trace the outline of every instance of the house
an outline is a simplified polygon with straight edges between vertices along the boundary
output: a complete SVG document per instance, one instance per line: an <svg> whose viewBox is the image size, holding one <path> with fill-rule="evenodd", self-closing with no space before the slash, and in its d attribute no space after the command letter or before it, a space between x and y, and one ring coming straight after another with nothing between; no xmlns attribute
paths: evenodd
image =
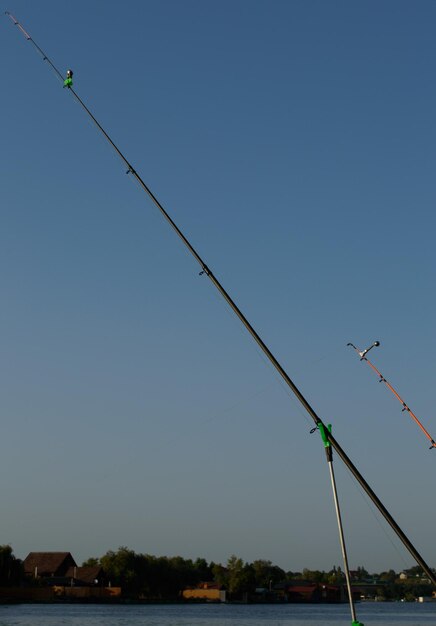
<svg viewBox="0 0 436 626"><path fill-rule="evenodd" d="M97 566L78 567L70 552L30 552L23 562L24 571L28 578L28 584L15 588L0 589L0 601L30 601L34 602L47 601L118 601L122 596L122 588L107 586L107 580L101 567Z"/></svg>
<svg viewBox="0 0 436 626"><path fill-rule="evenodd" d="M79 567L75 566L69 568L64 576L70 580L72 584L79 586L105 586L106 580L103 570L100 566L85 566Z"/></svg>
<svg viewBox="0 0 436 626"><path fill-rule="evenodd" d="M336 585L327 585L314 582L297 581L286 584L285 594L288 601L291 602L311 603L316 602L339 602L342 600L340 587Z"/></svg>
<svg viewBox="0 0 436 626"><path fill-rule="evenodd" d="M182 595L185 600L192 600L212 602L226 602L226 592L222 590L222 586L214 582L201 582L194 588L189 588L184 590Z"/></svg>
<svg viewBox="0 0 436 626"><path fill-rule="evenodd" d="M70 552L31 552L23 562L25 575L35 578L43 579L48 585L89 586L98 586L102 587L106 585L107 581L102 568L99 566L89 566L81 567L77 566Z"/></svg>
<svg viewBox="0 0 436 626"><path fill-rule="evenodd" d="M338 585L300 580L294 580L274 585L274 591L279 599L293 603L340 603L347 601L347 591L346 586L342 584ZM353 585L352 590L353 599L357 601L360 597L360 589Z"/></svg>
<svg viewBox="0 0 436 626"><path fill-rule="evenodd" d="M44 579L65 577L69 569L77 566L70 552L30 552L24 560L23 565L25 574L37 578L44 578Z"/></svg>

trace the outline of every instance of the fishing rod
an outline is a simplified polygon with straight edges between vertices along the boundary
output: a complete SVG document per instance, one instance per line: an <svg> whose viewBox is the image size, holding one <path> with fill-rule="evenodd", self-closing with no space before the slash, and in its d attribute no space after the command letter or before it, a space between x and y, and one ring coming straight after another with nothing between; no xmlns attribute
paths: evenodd
<svg viewBox="0 0 436 626"><path fill-rule="evenodd" d="M383 382L387 387L403 406L402 412L407 412L419 427L431 443L429 450L436 448L436 443L429 433L414 413L397 392L371 361L366 356L369 351L374 347L380 346L380 341L376 341L370 346L361 352L354 344L350 343L346 344L355 350L359 356L361 361L366 361L370 368L379 376L379 382Z"/></svg>
<svg viewBox="0 0 436 626"><path fill-rule="evenodd" d="M73 88L72 70L68 70L72 75L66 77L63 85L68 93L71 93L121 159L127 168L126 173L132 175L143 190L149 197L201 267L199 274L207 276L249 333L313 420L316 426L319 424L324 425L322 421L255 330L207 265L169 215L162 205L127 159L100 124ZM415 560L427 574L432 583L436 586L436 576L395 521L331 433L328 433L327 437L334 449L375 505ZM6 11L7 15L42 57L62 80L62 75L45 53L10 12Z"/></svg>

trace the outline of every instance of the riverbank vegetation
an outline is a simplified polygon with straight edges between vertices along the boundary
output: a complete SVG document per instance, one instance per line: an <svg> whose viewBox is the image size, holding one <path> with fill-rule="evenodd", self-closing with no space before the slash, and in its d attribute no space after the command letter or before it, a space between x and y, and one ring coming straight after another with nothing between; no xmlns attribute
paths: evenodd
<svg viewBox="0 0 436 626"><path fill-rule="evenodd" d="M235 599L261 593L272 599L279 589L292 581L299 581L303 583L316 583L320 585L343 585L346 581L341 567L335 565L328 571L303 569L302 571L286 571L269 561L259 559L249 563L234 555L229 558L225 565L207 561L203 558L187 559L181 557L156 556L138 553L126 547L121 547L115 551L109 551L101 557L91 557L82 564L86 567L99 566L104 570L106 584L122 588L124 597L160 601L173 601L180 600L183 589L194 588L201 583L207 581L214 583L227 592L227 597ZM353 586L360 587L372 598L383 600L414 600L420 596L432 596L432 587L418 566L399 573L392 570L370 574L362 565L351 573ZM25 575L21 560L15 557L11 546L3 544L0 548L0 586L4 587L28 584L50 584L49 581L33 580Z"/></svg>

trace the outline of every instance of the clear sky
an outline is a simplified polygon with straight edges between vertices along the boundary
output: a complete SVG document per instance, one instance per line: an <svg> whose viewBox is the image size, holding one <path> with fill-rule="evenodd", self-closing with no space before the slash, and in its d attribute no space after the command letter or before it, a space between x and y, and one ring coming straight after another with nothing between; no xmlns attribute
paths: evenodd
<svg viewBox="0 0 436 626"><path fill-rule="evenodd" d="M433 1L271 0L76 0L72 2L11 0L1 8L10 10L61 70L74 69L74 87L217 276L323 420L333 423L334 435L427 562L436 567L434 532L436 450L429 451L427 439L346 342L364 347L378 339L382 345L371 352L375 364L397 389L435 437L435 123L436 5ZM320 437L308 434L313 425L190 255L71 96L10 20L3 15L0 21L2 96L0 241L1 405L0 489L2 505L0 543L10 543L21 559L31 550L70 550L78 562L124 545L138 552L225 561L233 553L248 561L262 557L293 571L306 567L329 569L341 559L328 471ZM338 459L335 465L351 567L362 565L372 572L415 565Z"/></svg>

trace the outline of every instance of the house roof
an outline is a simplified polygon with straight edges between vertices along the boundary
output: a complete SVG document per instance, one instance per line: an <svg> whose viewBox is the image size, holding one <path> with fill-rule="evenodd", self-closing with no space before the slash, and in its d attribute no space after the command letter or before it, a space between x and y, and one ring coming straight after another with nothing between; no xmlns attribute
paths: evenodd
<svg viewBox="0 0 436 626"><path fill-rule="evenodd" d="M23 562L25 574L34 574L36 567L38 576L51 576L55 575L63 568L75 565L75 562L70 552L30 552Z"/></svg>
<svg viewBox="0 0 436 626"><path fill-rule="evenodd" d="M97 580L101 578L103 574L103 569L99 566L89 566L77 567L73 566L68 569L65 576L69 578L75 578L75 579L85 583L92 584Z"/></svg>

